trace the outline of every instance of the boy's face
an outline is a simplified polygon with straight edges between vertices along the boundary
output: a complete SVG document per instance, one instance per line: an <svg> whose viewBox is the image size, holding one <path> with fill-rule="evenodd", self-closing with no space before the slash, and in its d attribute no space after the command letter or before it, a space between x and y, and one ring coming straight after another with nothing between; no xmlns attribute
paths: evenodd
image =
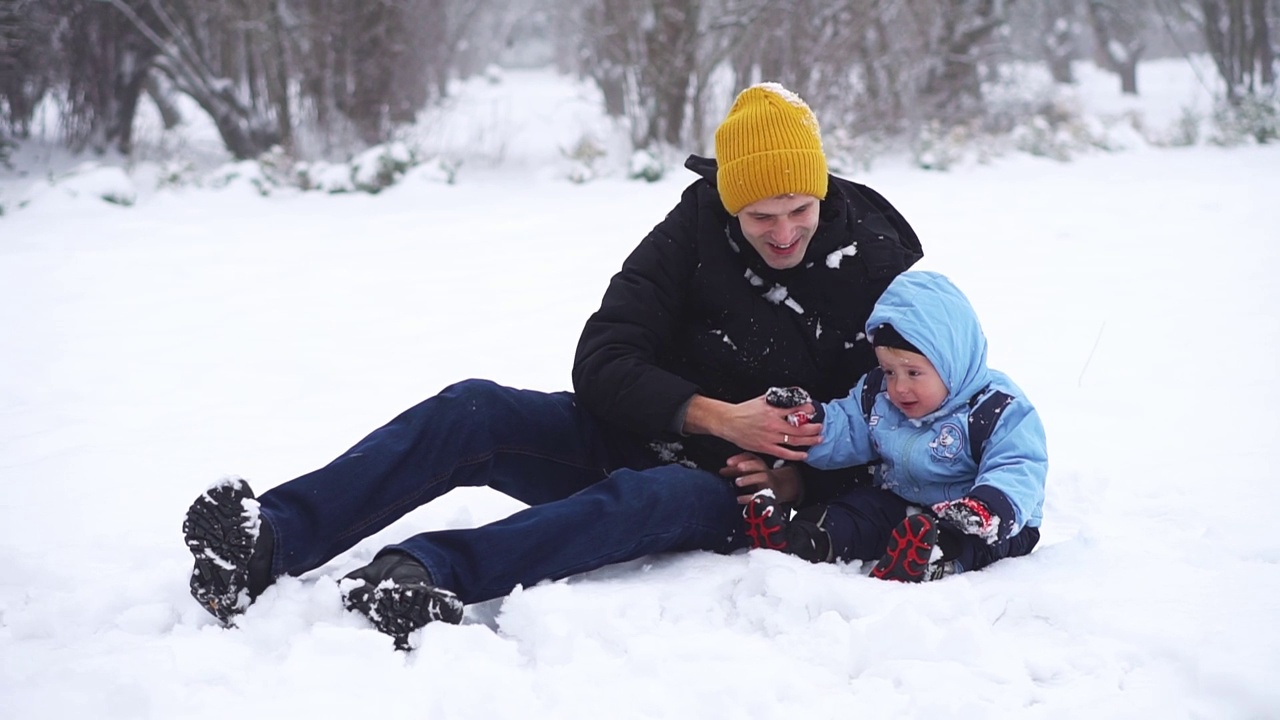
<svg viewBox="0 0 1280 720"><path fill-rule="evenodd" d="M892 403L909 418L916 419L921 418L935 411L941 407L949 392L945 384L930 361L923 355L895 348L875 347L875 353L885 376L887 392Z"/></svg>

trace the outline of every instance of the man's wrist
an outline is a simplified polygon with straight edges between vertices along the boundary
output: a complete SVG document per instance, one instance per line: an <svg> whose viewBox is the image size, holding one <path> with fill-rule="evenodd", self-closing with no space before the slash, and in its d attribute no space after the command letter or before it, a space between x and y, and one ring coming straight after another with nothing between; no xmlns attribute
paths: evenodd
<svg viewBox="0 0 1280 720"><path fill-rule="evenodd" d="M686 419L688 414L689 408L694 396L690 396L678 409L669 424L669 429L676 434L687 435L686 428Z"/></svg>
<svg viewBox="0 0 1280 720"><path fill-rule="evenodd" d="M682 432L686 434L698 434L717 435L720 427L720 410L726 403L699 394L695 394L687 401Z"/></svg>

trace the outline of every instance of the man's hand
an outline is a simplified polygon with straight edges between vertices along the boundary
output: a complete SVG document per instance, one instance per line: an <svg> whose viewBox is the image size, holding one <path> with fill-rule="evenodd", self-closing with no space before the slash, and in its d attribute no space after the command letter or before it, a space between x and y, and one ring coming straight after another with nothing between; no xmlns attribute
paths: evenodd
<svg viewBox="0 0 1280 720"><path fill-rule="evenodd" d="M728 403L696 394L689 404L684 427L686 433L710 434L726 440L744 450L770 455L784 460L803 461L808 455L801 448L818 444L821 440L821 423L812 422L797 426L788 421L788 416L797 413L804 413L809 416L816 414L816 409L811 402L793 408L781 408L770 405L764 395L738 404Z"/></svg>
<svg viewBox="0 0 1280 720"><path fill-rule="evenodd" d="M785 466L778 468L770 468L763 459L753 453L741 453L727 459L726 466L718 472L725 477L735 478L735 485L742 491L738 496L739 505L748 503L754 493L767 488L772 489L778 501L784 503L794 503L801 497L802 483L799 469L793 466Z"/></svg>

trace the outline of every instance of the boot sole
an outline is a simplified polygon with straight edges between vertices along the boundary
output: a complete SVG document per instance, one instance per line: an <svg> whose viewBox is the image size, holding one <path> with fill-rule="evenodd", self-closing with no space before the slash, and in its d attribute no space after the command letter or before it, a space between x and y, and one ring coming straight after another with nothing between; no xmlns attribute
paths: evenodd
<svg viewBox="0 0 1280 720"><path fill-rule="evenodd" d="M786 552L788 548L786 533L787 520L782 517L782 510L772 497L765 495L757 495L744 507L743 516L746 526L746 535L750 539L752 547L770 549Z"/></svg>
<svg viewBox="0 0 1280 720"><path fill-rule="evenodd" d="M928 572L932 551L937 542L937 527L932 518L922 513L907 518L894 529L886 553L877 563L871 572L872 576L880 579L907 582L922 582Z"/></svg>
<svg viewBox="0 0 1280 720"><path fill-rule="evenodd" d="M430 623L439 621L457 625L462 621L464 605L454 593L431 585L401 585L389 580L385 580L377 586L372 588L365 584L351 590L344 599L344 605L349 610L356 611L367 617L377 630L392 637L398 650L411 650L407 637L413 632Z"/></svg>
<svg viewBox="0 0 1280 720"><path fill-rule="evenodd" d="M252 491L243 480L236 478L221 482L208 490L191 504L183 524L185 542L194 559L194 566L190 580L190 592L199 604L225 625L231 626L235 617L243 613L251 601L248 589L248 566L260 529L258 506Z"/></svg>

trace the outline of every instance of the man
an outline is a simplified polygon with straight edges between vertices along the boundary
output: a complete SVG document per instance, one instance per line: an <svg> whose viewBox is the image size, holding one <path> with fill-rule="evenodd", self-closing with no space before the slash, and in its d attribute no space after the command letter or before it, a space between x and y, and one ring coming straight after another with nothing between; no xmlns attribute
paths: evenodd
<svg viewBox="0 0 1280 720"><path fill-rule="evenodd" d="M762 488L772 488L780 500L814 502L831 497L851 477L784 463L804 460L803 448L817 442L821 426L791 427L784 415L797 410L772 407L761 397L770 386L803 386L819 402L843 396L875 362L862 330L874 303L893 278L922 256L918 239L904 218L874 190L828 175L817 121L802 100L777 84L761 84L742 91L716 134L716 161L691 156L686 166L702 176L627 259L582 332L573 369L575 393L525 392L474 379L459 383L409 409L325 467L269 490L258 501L242 479L223 480L194 501L183 527L194 560L191 594L228 625L277 577L311 571L419 506L459 486L488 486L530 505L514 515L479 528L422 533L388 548L343 580L344 602L406 649L408 634L431 621L460 622L464 605L508 594L515 587L565 577L658 552L697 550L725 552L745 546L738 505Z"/></svg>

